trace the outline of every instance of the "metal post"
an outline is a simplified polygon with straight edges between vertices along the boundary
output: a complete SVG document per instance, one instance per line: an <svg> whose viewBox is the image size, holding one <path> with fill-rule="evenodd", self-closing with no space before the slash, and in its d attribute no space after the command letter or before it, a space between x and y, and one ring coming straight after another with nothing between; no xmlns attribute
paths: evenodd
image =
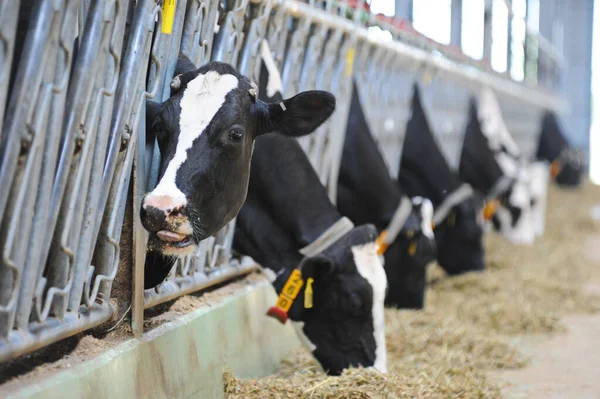
<svg viewBox="0 0 600 399"><path fill-rule="evenodd" d="M512 26L513 18L512 11L510 8L508 11L507 40L507 58L506 71L509 76L510 74L512 63ZM507 0L507 6L512 6L512 0Z"/></svg>
<svg viewBox="0 0 600 399"><path fill-rule="evenodd" d="M406 20L412 22L413 20L413 0L395 0L395 18Z"/></svg>
<svg viewBox="0 0 600 399"><path fill-rule="evenodd" d="M489 63L491 62L492 42L492 6L493 0L485 0L484 21L484 39L483 60Z"/></svg>
<svg viewBox="0 0 600 399"><path fill-rule="evenodd" d="M461 46L462 38L462 0L452 0L451 7L451 44L459 47Z"/></svg>

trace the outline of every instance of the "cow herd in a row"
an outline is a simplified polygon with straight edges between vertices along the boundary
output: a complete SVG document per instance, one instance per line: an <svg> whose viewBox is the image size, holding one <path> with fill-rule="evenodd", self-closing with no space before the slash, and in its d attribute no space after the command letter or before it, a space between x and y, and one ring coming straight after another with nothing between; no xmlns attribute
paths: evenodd
<svg viewBox="0 0 600 399"><path fill-rule="evenodd" d="M384 307L417 308L423 307L427 265L435 260L451 275L484 269L485 261L482 237L488 223L515 241L526 241L542 233L548 162L554 178L563 185L579 185L582 166L578 154L567 145L551 112L544 116L536 163L522 159L502 120L492 92L486 92L471 105L458 172L451 169L438 147L421 104L418 86L414 87L411 116L406 128L398 179L392 179L363 113L357 86L354 85L339 175L336 206L331 202L312 165L295 138L310 134L335 112L335 96L323 91L306 91L287 99L282 98L279 74L264 41L261 77L258 85L226 64L213 62L198 68L183 56L179 60L168 101L147 104L147 135L156 137L162 156L159 184L142 199L140 219L150 234L145 272L145 288L155 287L165 279L173 265L173 258L193 254L199 242L215 233L237 216L233 250L256 260L270 277L279 297L267 314L285 323L289 317L326 371L337 375L350 366L374 367L386 371Z"/></svg>

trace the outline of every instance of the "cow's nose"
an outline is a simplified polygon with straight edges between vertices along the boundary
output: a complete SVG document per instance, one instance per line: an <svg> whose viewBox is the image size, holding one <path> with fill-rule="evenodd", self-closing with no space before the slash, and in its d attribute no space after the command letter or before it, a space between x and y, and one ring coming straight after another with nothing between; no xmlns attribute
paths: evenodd
<svg viewBox="0 0 600 399"><path fill-rule="evenodd" d="M149 194L143 198L140 214L142 222L145 228L150 231L158 231L166 227L168 223L168 219L180 215L183 210L184 206L183 202L172 197L161 195L155 195Z"/></svg>

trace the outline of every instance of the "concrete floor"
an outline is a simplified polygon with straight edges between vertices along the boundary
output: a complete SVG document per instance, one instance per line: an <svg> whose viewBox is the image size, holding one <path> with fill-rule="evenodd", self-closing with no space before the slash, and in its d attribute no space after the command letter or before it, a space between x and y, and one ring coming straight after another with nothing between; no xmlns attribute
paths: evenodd
<svg viewBox="0 0 600 399"><path fill-rule="evenodd" d="M558 399L585 399L600 398L600 314L592 315L568 315L563 319L569 330L566 334L531 336L517 339L516 344L523 353L531 357L531 363L528 367L518 370L511 370L493 373L492 377L505 384L503 395L507 398ZM598 263L598 269L585 289L600 295L600 235L588 239L583 248L584 253Z"/></svg>

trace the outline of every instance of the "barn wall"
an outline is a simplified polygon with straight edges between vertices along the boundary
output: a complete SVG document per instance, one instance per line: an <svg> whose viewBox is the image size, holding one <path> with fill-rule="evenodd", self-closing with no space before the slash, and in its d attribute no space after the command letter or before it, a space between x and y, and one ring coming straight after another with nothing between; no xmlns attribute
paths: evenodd
<svg viewBox="0 0 600 399"><path fill-rule="evenodd" d="M589 132L591 120L591 78L593 23L593 0L574 0L570 1L558 0L544 0L540 9L540 33L550 40L558 49L563 51L566 61L566 65L559 83L559 93L570 105L571 111L563 116L563 126L571 144L582 149L589 155Z"/></svg>

